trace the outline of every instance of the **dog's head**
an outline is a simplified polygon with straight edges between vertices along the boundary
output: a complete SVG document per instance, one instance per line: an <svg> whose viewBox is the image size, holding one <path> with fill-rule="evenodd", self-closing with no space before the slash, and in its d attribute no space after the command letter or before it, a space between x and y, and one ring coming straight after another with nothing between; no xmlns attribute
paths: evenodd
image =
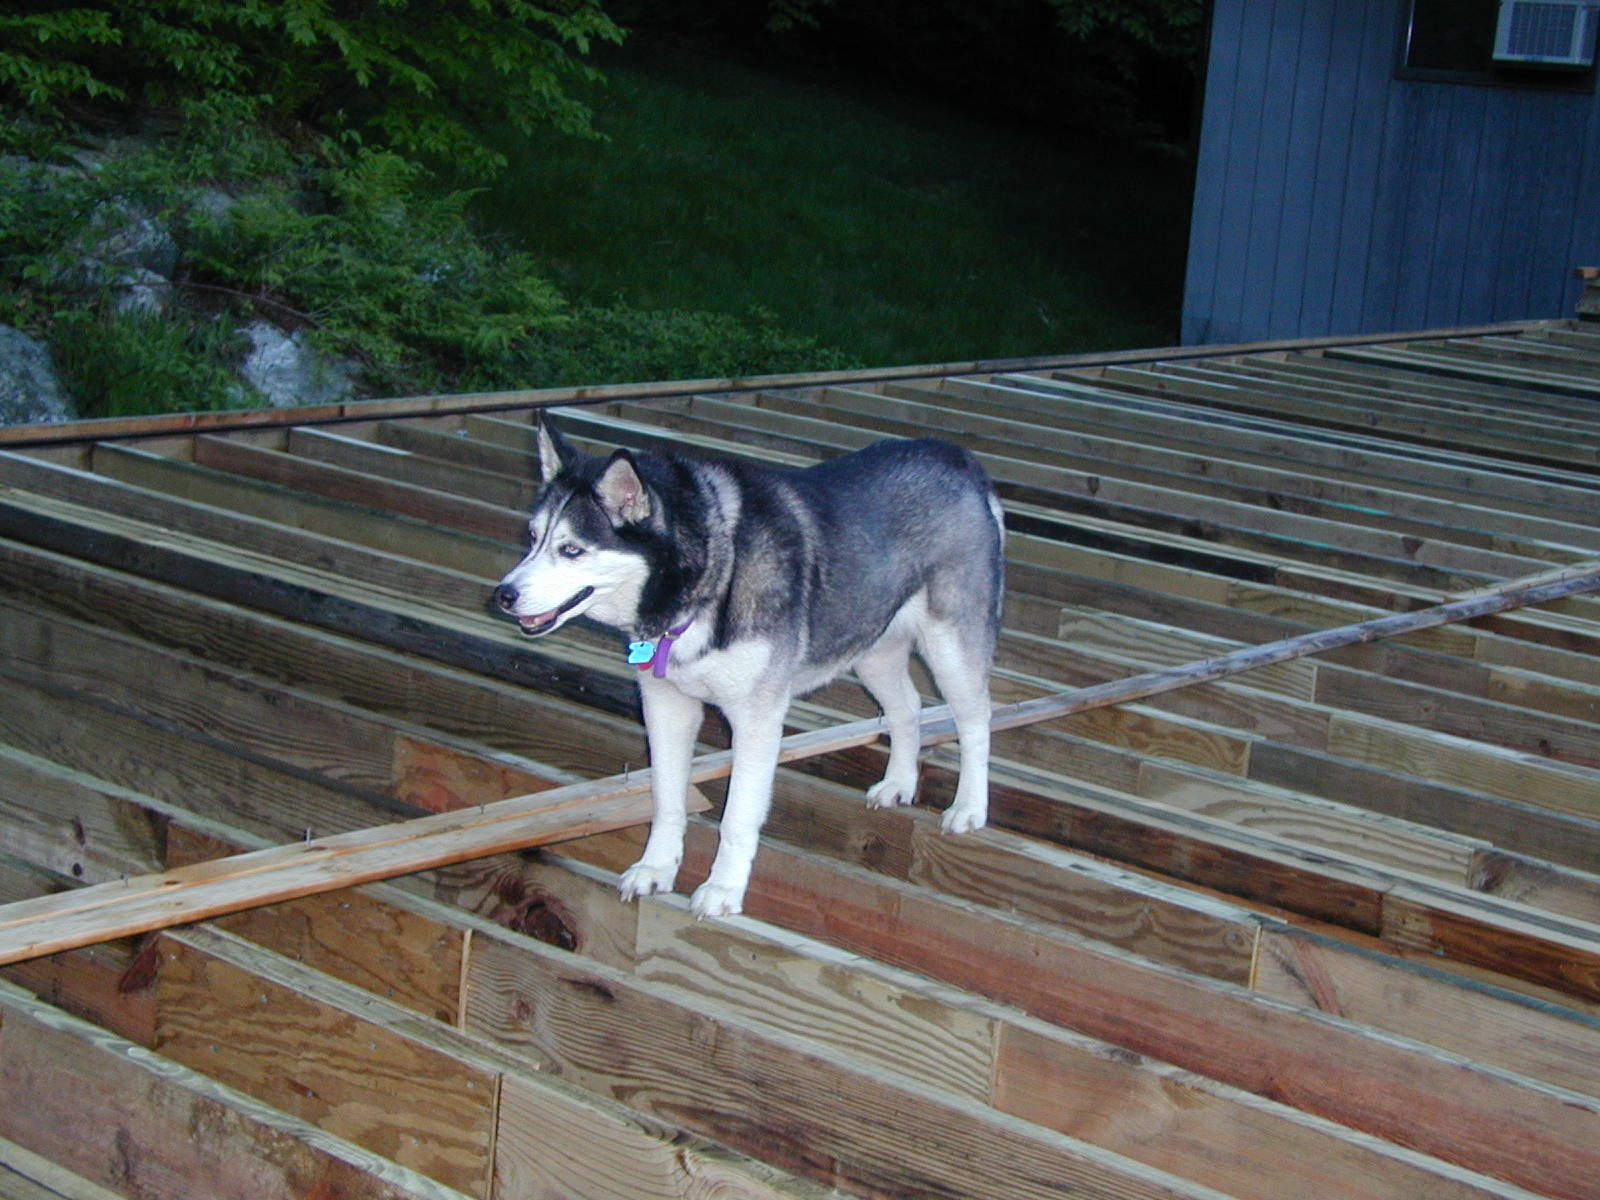
<svg viewBox="0 0 1600 1200"><path fill-rule="evenodd" d="M573 447L542 417L537 430L543 486L530 518L531 551L502 581L494 591L495 604L517 619L525 636L540 637L583 613L609 626L632 628L651 567L633 535L651 522L653 501L631 455L621 449L608 458L585 454Z"/></svg>

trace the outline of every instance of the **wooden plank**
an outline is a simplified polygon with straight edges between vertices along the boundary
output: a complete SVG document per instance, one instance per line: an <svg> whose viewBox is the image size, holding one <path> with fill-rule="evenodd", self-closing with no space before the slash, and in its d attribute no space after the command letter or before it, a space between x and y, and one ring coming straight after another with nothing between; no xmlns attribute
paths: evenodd
<svg viewBox="0 0 1600 1200"><path fill-rule="evenodd" d="M828 1178L850 1190L1042 1198L1070 1188L1085 1196L1217 1196L1212 1192L1089 1145L1001 1115L969 1100L881 1071L869 1071L851 1058L777 1030L747 1023L703 996L690 1008L667 989L588 962L576 967L551 948L484 937L475 941L467 1028L592 1090L624 1096L647 1111L670 1112L690 1126L736 1146L758 1147L767 1160Z"/></svg>
<svg viewBox="0 0 1600 1200"><path fill-rule="evenodd" d="M1508 452L1503 431L1478 432L1473 427L1435 418L1419 418L1393 413L1378 413L1362 406L1281 398L1277 392L1197 380L1174 371L1144 368L1107 367L1100 377L1107 382L1132 391L1240 412L1266 412L1289 420L1341 430L1376 431L1391 439L1444 449L1483 453L1490 452L1526 462L1562 466L1591 465L1600 460L1594 452L1552 439L1536 439L1521 431L1514 435L1518 450Z"/></svg>
<svg viewBox="0 0 1600 1200"><path fill-rule="evenodd" d="M1346 344L1373 344L1431 336L1521 332L1536 325L1521 321L1436 331L1295 339L1225 345L1192 346L1021 359L982 360L934 365L839 371L734 379L602 385L523 391L365 401L290 410L233 410L61 423L49 426L24 426L0 431L0 442L26 445L214 430L268 428L284 425L532 408L639 397L909 379L1120 362L1133 362L1290 349L1307 349Z"/></svg>
<svg viewBox="0 0 1600 1200"><path fill-rule="evenodd" d="M767 828L771 836L949 894L1026 913L1142 955L1211 976L1245 984L1250 978L1256 927L1248 910L1218 898L1186 890L1056 846L993 827L957 839L938 835L936 818L926 810L865 808L860 793L812 782L808 786L790 775L777 789Z"/></svg>
<svg viewBox="0 0 1600 1200"><path fill-rule="evenodd" d="M501 508L524 512L531 508L539 489L538 479L519 479L447 462L382 443L362 439L346 426L339 433L297 426L289 431L288 452L366 474L379 476Z"/></svg>
<svg viewBox="0 0 1600 1200"><path fill-rule="evenodd" d="M1550 439L1557 430L1578 434L1593 428L1589 423L1556 412L1535 413L1483 396L1418 396L1401 389L1368 389L1346 383L1331 389L1279 374L1268 383L1228 362L1197 364L1160 364L1157 372L1227 394L1236 387L1243 394L1263 396L1265 406L1292 411L1301 402L1315 411L1344 409L1382 414L1437 430L1441 436L1494 433L1513 451L1526 441L1537 445Z"/></svg>
<svg viewBox="0 0 1600 1200"><path fill-rule="evenodd" d="M998 1000L1060 1025L1549 1195L1583 1196L1591 1184L1600 1101L1531 1081L1392 1035L1376 1034L1347 1020L1284 1004L1236 986L1157 964L1027 918L977 906L840 863L829 863L773 842L763 847L746 901L748 914ZM710 841L696 837L686 860L685 885L692 885L709 866ZM568 852L589 853L585 843L568 843Z"/></svg>
<svg viewBox="0 0 1600 1200"><path fill-rule="evenodd" d="M745 1016L821 1040L919 1081L987 1100L1002 1110L1242 1197L1280 1195L1287 1179L1327 1194L1406 1197L1438 1189L1440 1194L1501 1194L1502 1188L1483 1178L1467 1179L1437 1161L1410 1157L1287 1109L1028 1018L926 980L747 918L697 923L679 897L651 897L639 903L639 973L716 1000ZM612 912L594 913L595 924L607 924L616 910L613 875L593 871L588 885L612 899ZM584 867L547 864L537 870L540 887ZM1302 1182L1315 1171L1317 1183Z"/></svg>
<svg viewBox="0 0 1600 1200"><path fill-rule="evenodd" d="M1465 384L1410 371L1399 372L1368 365L1303 355L1279 358L1259 356L1218 361L1215 365L1230 372L1268 380L1281 379L1308 386L1341 391L1357 396L1372 395L1405 398L1421 403L1435 401L1455 405L1491 402L1507 413L1543 414L1580 423L1592 419L1594 414L1588 402L1528 390L1477 383Z"/></svg>
<svg viewBox="0 0 1600 1200"><path fill-rule="evenodd" d="M445 811L543 790L557 782L542 764L388 718L375 717L351 705L271 683L66 618L46 615L0 603L0 644L12 672L74 689L160 721L329 777L406 806L396 811Z"/></svg>
<svg viewBox="0 0 1600 1200"><path fill-rule="evenodd" d="M514 738L521 753L549 754L559 746L572 764L573 739L583 740L585 759L604 752L604 719L591 713L568 721L559 706L530 706L528 692L419 663L414 659L344 641L298 626L132 580L124 580L74 562L28 552L9 557L5 586L27 586L27 595L69 604L73 612L108 620L125 611L124 627L137 626L146 634L164 630L165 641L205 640L207 653L250 668L273 665L289 677L334 688L367 704L418 713L433 724L455 720L459 731L503 743ZM620 770L625 760L643 761L644 751L636 729L619 725L615 736L629 735L614 759L600 761L603 769ZM1373 837L1371 820L1350 835L1359 840Z"/></svg>
<svg viewBox="0 0 1600 1200"><path fill-rule="evenodd" d="M208 661L259 675L531 759L564 772L613 773L647 760L643 734L637 724L462 670L319 629L16 543L0 541L0 597L36 608L47 606L83 621L187 651Z"/></svg>
<svg viewBox="0 0 1600 1200"><path fill-rule="evenodd" d="M0 535L209 595L474 670L508 682L536 686L549 693L630 715L637 711L636 684L609 655L599 671L568 650L563 660L530 648L509 622L398 597L324 573L283 564L66 504L25 495L0 493Z"/></svg>
<svg viewBox="0 0 1600 1200"><path fill-rule="evenodd" d="M510 509L441 492L214 435L203 435L195 440L195 464L226 471L348 503L379 508L488 539L518 545L525 540L526 516Z"/></svg>
<svg viewBox="0 0 1600 1200"><path fill-rule="evenodd" d="M984 443L970 432L971 418L962 415L960 428L937 430L905 426L895 432L915 437L938 432L973 449L1004 497L1033 498L1038 492L1052 495L1052 505L1150 527L1181 531L1203 521L1213 541L1265 550L1277 549L1301 561L1332 561L1344 566L1361 557L1382 559L1391 573L1396 562L1502 575L1525 574L1536 560L1508 552L1505 547L1471 546L1441 530L1416 531L1397 529L1395 520L1351 522L1344 511L1316 514L1254 495L1241 497L1207 479L1201 483L1176 477L1144 479L1113 463L1076 461L1061 452L1013 451L1012 443ZM876 440L874 433L824 417L781 415L762 408L695 398L687 415L671 409L621 406L623 416L677 430L782 430L778 445L852 449ZM1585 556L1573 547L1568 557Z"/></svg>
<svg viewBox="0 0 1600 1200"><path fill-rule="evenodd" d="M1363 678L1332 680L1315 702L1258 690L1254 673L1247 678L1208 683L1150 699L1147 703L1156 710L1281 743L1327 751L1337 722L1347 717L1381 729L1390 743L1416 746L1416 757L1453 763L1455 775L1471 778L1477 770L1497 771L1507 752L1573 765L1580 773L1600 764L1600 726L1569 721L1548 714L1516 713L1501 705L1464 700L1429 689L1404 689L1378 680L1369 687ZM1013 685L1002 690L1009 697L1031 689L1051 693L1064 685L1083 686L1126 677L1149 667L1149 659L1080 649L1078 645L1021 634L1002 635L996 675ZM1579 788L1571 772L1562 776L1568 789ZM1320 698L1322 693L1351 700L1342 704Z"/></svg>
<svg viewBox="0 0 1600 1200"><path fill-rule="evenodd" d="M948 407L927 402L939 393L889 396L853 389L831 389L812 398L765 392L744 402L777 412L850 422L896 436L964 435L1011 457L1034 457L1113 473L1132 472L1133 478L1219 494L1239 500L1330 518L1523 554L1558 552L1560 547L1581 547L1586 557L1600 547L1595 531L1590 527L1387 487L1341 481L1325 474L1298 472L1232 457L1204 456L1194 450L1169 448L1130 434L1119 438L1067 425L1044 425L998 403L967 395L956 408L953 397L945 397Z"/></svg>
<svg viewBox="0 0 1600 1200"><path fill-rule="evenodd" d="M999 730L1047 718L1042 714L1061 715L1090 708L1115 689L1114 704L1149 696L1176 686L1187 685L1325 650L1474 618L1523 604L1530 604L1600 587L1600 565L1569 569L1564 578L1554 582L1509 583L1483 595L1416 612L1387 617L1271 643L1162 672L1153 672L1128 680L1078 690L1066 698L1032 701L997 711L992 727Z"/></svg>
<svg viewBox="0 0 1600 1200"><path fill-rule="evenodd" d="M560 1089L559 1081L508 1074L502 1077L494 1158L496 1196L582 1197L586 1200L760 1200L823 1200L838 1193L797 1179L755 1160L741 1156L597 1097L575 1098L576 1088Z"/></svg>
<svg viewBox="0 0 1600 1200"><path fill-rule="evenodd" d="M154 454L136 448L105 444L94 447L94 472L137 486L318 534L483 579L496 579L520 557L518 550L498 542L400 515L378 513L369 507L318 496L279 485Z"/></svg>
<svg viewBox="0 0 1600 1200"><path fill-rule="evenodd" d="M348 1006L334 1006L320 995L292 985L283 967L269 973L260 951L224 940L224 935L197 930L161 937L154 943L159 961L152 983L158 1015L154 1049L172 1060L466 1194L486 1199L489 1194L497 1075L465 1063L387 1022L358 1019Z"/></svg>
<svg viewBox="0 0 1600 1200"><path fill-rule="evenodd" d="M120 1200L117 1194L63 1168L11 1141L0 1137L0 1195L10 1200Z"/></svg>
<svg viewBox="0 0 1600 1200"><path fill-rule="evenodd" d="M1509 992L1483 981L1441 974L1425 962L1404 959L1306 929L1264 928L1254 987L1263 994L1438 1047L1462 1056L1594 1097L1600 1097L1600 1056L1593 1050L1600 1028L1595 1016Z"/></svg>
<svg viewBox="0 0 1600 1200"><path fill-rule="evenodd" d="M1208 546L1242 550L1425 584L1452 586L1440 572L1463 571L1487 577L1525 573L1536 560L1398 535L1390 530L1357 528L1338 522L1229 500L1211 499L1186 491L1137 483L1112 474L1064 469L1056 461L1034 462L982 453L977 456L1006 500L1027 502L1173 536L1191 536L1202 528ZM831 422L807 421L808 440L749 435L742 440L761 444L762 450L738 449L739 434L727 430L727 418L711 421L655 411L650 418L671 428L676 436L749 457L807 463L876 441L873 435ZM639 422L618 420L601 429L606 441L676 446ZM762 410L728 405L745 425L762 423ZM600 418L586 415L575 422L599 425ZM799 449L802 453L771 448L774 444Z"/></svg>
<svg viewBox="0 0 1600 1200"><path fill-rule="evenodd" d="M611 779L565 787L472 810L458 811L247 854L8 906L0 911L0 962L8 962L316 893L502 851L535 845L649 820L648 773L639 773L630 781Z"/></svg>
<svg viewBox="0 0 1600 1200"><path fill-rule="evenodd" d="M208 741L142 721L125 712L72 693L21 683L0 670L0 741L137 792L155 796L201 816L220 819L277 843L303 838L308 828L318 835L360 828L392 819L393 812L374 803L370 796L234 754Z"/></svg>
<svg viewBox="0 0 1600 1200"><path fill-rule="evenodd" d="M1008 574L1023 572L1032 580L1032 591L1066 593L1072 584L1061 575L1076 575L1121 589L1135 589L1177 598L1181 602L1198 603L1291 623L1295 627L1323 628L1359 621L1390 606L1409 608L1420 596L1401 602L1392 595L1383 603L1366 588L1352 597L1341 590L1316 595L1299 585L1309 581L1276 582L1273 570L1245 571L1220 560L1197 563L1184 554L1166 562L1141 556L1137 545L1118 541L1103 549L1069 544L1014 531L1008 537ZM1542 630L1537 613L1449 626L1402 636L1405 646L1428 652L1458 656L1487 665L1509 666L1589 683L1600 682L1592 656L1555 643L1566 638L1566 631ZM1259 635L1238 640L1259 641Z"/></svg>
<svg viewBox="0 0 1600 1200"><path fill-rule="evenodd" d="M1289 842L1329 850L1345 859L1358 859L1385 868L1459 884L1472 878L1477 855L1488 842L1455 835L1412 821L1399 820L1348 805L1248 780L1230 780L1167 763L1146 760L1136 763L1136 778L1129 791L1172 807L1218 819Z"/></svg>
<svg viewBox="0 0 1600 1200"><path fill-rule="evenodd" d="M1142 1059L1134 1073L1117 1053L1098 1053L1017 1021L1002 1028L997 1057L996 1107L1074 1136L1103 1135L1124 1154L1219 1185L1225 1181L1236 1196L1356 1196L1526 1193L1427 1159L1406 1160L1403 1152L1374 1141L1364 1145L1337 1127L1302 1116L1298 1123L1287 1117L1285 1108L1214 1084L1192 1074Z"/></svg>
<svg viewBox="0 0 1600 1200"><path fill-rule="evenodd" d="M441 1027L407 1023L404 1015L270 956L251 953L236 941L190 933L177 949L190 973L174 972L171 961L147 953L137 984L122 989L121 1004L148 1012L139 1042L208 1068L208 1079L225 1075L257 1096L269 1095L327 1128L348 1125L355 1140L399 1149L394 1158L427 1162L421 1123L396 1110L401 1096L422 1094L424 1110L481 1099L482 1087L444 1088L450 1080L480 1081L490 1071L500 1100L489 1153L471 1161L445 1153L447 1168L478 1173L493 1168L500 1187L533 1173L553 1179L601 1178L616 1191L585 1194L692 1199L695 1187L714 1182L719 1194L749 1200L820 1196L791 1177L556 1081L501 1073L509 1064L484 1061L482 1048L461 1058L462 1043L441 1037ZM342 919L320 914L310 926L325 951L313 965L414 1009L417 970L460 970L461 958L436 954L441 945L465 946L471 930L440 921L438 905L432 912L396 892L376 895L355 889L324 898L343 907ZM57 971L53 979L62 1002L93 1011L93 980ZM283 941L284 924L253 921L236 932L269 948ZM263 1062L273 1028L282 1023L292 1044L275 1062ZM357 932L383 942L385 928L400 932L400 944L381 952L357 941ZM380 1077L421 1055L434 1064L384 1083ZM460 1143L467 1128L457 1122L444 1131L446 1146ZM277 996L263 1040L260 1000ZM509 1112L503 1102L508 1085L519 1099ZM198 997L189 993L198 978L211 985ZM36 961L40 966L75 957L69 954ZM276 909L302 913L303 900ZM371 1105L360 1103L360 1094L376 1088ZM343 941L331 924L350 927ZM281 1070L285 1061L300 1064L291 1074ZM303 961L292 945L277 947ZM304 1018L297 1028L286 1028L293 1016ZM554 1126L576 1142L551 1134Z"/></svg>
<svg viewBox="0 0 1600 1200"><path fill-rule="evenodd" d="M437 461L531 483L541 478L536 454L469 437L463 423L457 421L453 430L421 425L415 421L389 420L376 423L374 435L379 443Z"/></svg>
<svg viewBox="0 0 1600 1200"><path fill-rule="evenodd" d="M1086 406L1098 422L1165 445L1170 438L1178 446L1280 466L1295 461L1337 478L1363 480L1379 478L1403 484L1406 488L1481 504L1494 497L1495 504L1550 517L1549 508L1593 521L1598 499L1582 487L1580 479L1550 468L1516 470L1489 456L1412 447L1381 438L1350 434L1330 435L1311 427L1268 418L1232 418L1219 411L1203 411L1154 399L1144 403L1095 385L1092 379L1080 376L1001 376L985 384L946 380L940 388L956 396L987 387L1002 387L1005 400L1027 407L1032 420L1049 420L1063 408Z"/></svg>
<svg viewBox="0 0 1600 1200"><path fill-rule="evenodd" d="M1526 856L1512 854L1499 849L1485 848L1474 856L1469 886L1489 894L1506 897L1531 906L1600 925L1600 874L1578 871Z"/></svg>
<svg viewBox="0 0 1600 1200"><path fill-rule="evenodd" d="M994 829L962 840L939 837L923 814L896 812L853 819L814 796L790 798L780 792L770 829L787 843L998 909L1024 914L1102 942L1213 978L1260 988L1264 939L1305 935L1316 946L1318 977L1331 987L1348 976L1356 988L1372 974L1371 961L1384 959L1377 944L1318 935L1287 914L1154 880L1076 855L1054 856L1050 847ZM1461 1023L1445 1022L1450 1049L1600 1097L1600 1060L1587 1049L1600 1034L1600 1020L1540 1001L1508 1000L1509 991L1427 968L1405 971L1396 966L1388 971L1392 1009L1369 1000L1366 1022L1430 1042L1429 1025L1447 1013L1466 1013ZM1395 944L1423 945L1417 934L1431 934L1425 949L1505 970L1487 948L1513 945L1510 922L1466 933L1467 924L1486 916L1455 908L1464 944L1455 944L1445 931L1409 929ZM1479 1043L1474 1032L1493 1010L1499 1015L1481 1027L1522 1030L1514 1056L1496 1041ZM1592 939L1567 957L1558 946L1546 966L1575 972L1594 946ZM1437 905L1401 893L1407 916L1424 922ZM1280 983L1268 993L1310 1004L1309 992L1288 990ZM1131 934L1118 918L1136 920L1142 928ZM582 843L561 852L587 854ZM913 847L902 846L911 832Z"/></svg>
<svg viewBox="0 0 1600 1200"><path fill-rule="evenodd" d="M10 985L0 984L0 1135L102 1186L153 1200L187 1200L199 1193L222 1200L302 1200L308 1194L349 1196L354 1200L459 1200L462 1194L206 1078L50 1007Z"/></svg>
<svg viewBox="0 0 1600 1200"><path fill-rule="evenodd" d="M426 564L308 529L122 482L118 479L39 460L26 455L0 452L0 484L88 507L122 514L150 524L307 566L316 566L387 589L440 602L469 606L480 602L485 581L450 567Z"/></svg>
<svg viewBox="0 0 1600 1200"><path fill-rule="evenodd" d="M1426 347L1416 346L1397 350L1368 348L1337 351L1327 356L1338 358L1349 357L1352 361L1381 363L1466 380L1512 385L1533 390L1587 398L1600 398L1600 382L1585 375L1567 371L1535 370L1502 364L1473 363L1430 352Z"/></svg>

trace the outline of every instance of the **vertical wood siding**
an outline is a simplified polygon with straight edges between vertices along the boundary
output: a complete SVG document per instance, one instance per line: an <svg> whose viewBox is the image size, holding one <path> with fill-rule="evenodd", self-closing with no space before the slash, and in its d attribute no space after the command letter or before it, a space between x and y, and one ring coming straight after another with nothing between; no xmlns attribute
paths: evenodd
<svg viewBox="0 0 1600 1200"><path fill-rule="evenodd" d="M1184 304L1183 334L1186 344L1371 332L1568 314L1577 295L1573 266L1600 263L1600 96L1394 78L1401 0L1216 0Z"/></svg>

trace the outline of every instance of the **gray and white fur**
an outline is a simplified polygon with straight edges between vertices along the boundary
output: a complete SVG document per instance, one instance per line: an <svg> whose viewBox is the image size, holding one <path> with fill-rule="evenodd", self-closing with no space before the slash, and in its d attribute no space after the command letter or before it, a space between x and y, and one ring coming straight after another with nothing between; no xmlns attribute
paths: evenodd
<svg viewBox="0 0 1600 1200"><path fill-rule="evenodd" d="M979 463L961 447L937 440L888 440L803 470L622 451L603 458L578 452L545 422L538 429L543 486L531 516L532 550L495 590L496 601L532 637L542 636L581 615L645 640L689 624L672 646L665 679L642 670L639 683L653 770L653 823L644 854L620 879L623 899L672 890L682 857L690 764L706 701L719 706L732 729L733 764L714 867L691 901L699 917L739 913L770 799L788 702L852 669L884 710L891 739L885 778L866 793L871 807L910 804L917 789L920 699L907 664L913 648L922 656L956 721L961 753L960 784L942 825L951 834L979 829L987 820L991 670L1003 591L1003 525L1000 504Z"/></svg>

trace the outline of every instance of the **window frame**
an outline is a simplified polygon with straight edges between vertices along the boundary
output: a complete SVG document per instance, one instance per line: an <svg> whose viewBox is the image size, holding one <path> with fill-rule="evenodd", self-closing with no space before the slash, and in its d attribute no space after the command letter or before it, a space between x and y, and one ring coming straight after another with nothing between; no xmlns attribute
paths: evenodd
<svg viewBox="0 0 1600 1200"><path fill-rule="evenodd" d="M1416 0L1399 0L1397 6L1397 34L1393 78L1403 80L1544 91L1571 94L1593 94L1596 89L1597 67L1600 61L1581 70L1522 66L1490 62L1485 70L1480 72L1410 66L1408 62Z"/></svg>

